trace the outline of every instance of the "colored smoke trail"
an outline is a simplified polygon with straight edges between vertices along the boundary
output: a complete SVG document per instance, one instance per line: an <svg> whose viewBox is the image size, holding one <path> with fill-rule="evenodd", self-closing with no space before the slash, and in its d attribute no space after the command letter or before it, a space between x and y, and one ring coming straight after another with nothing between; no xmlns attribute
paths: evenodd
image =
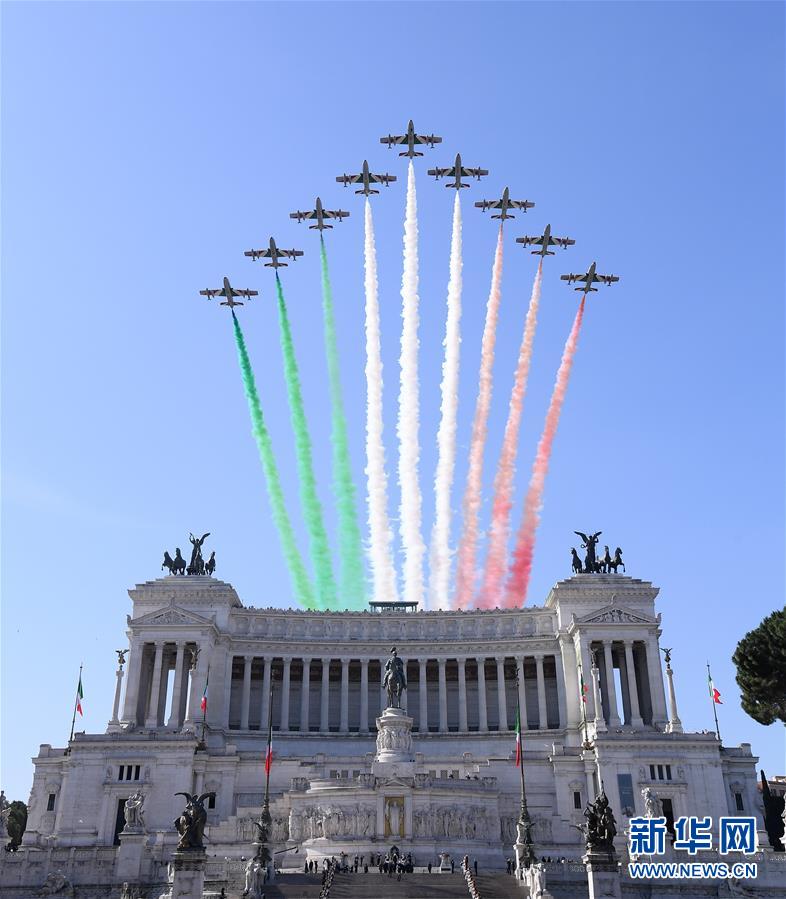
<svg viewBox="0 0 786 899"><path fill-rule="evenodd" d="M582 299L570 333L564 348L545 422L544 429L538 445L527 494L525 500L523 518L518 534L513 561L511 565L504 604L504 608L515 608L524 604L530 578L536 533L540 518L545 480L547 474L552 447L567 389L585 307L586 294Z"/></svg>
<svg viewBox="0 0 786 899"><path fill-rule="evenodd" d="M348 609L363 609L365 605L365 583L362 542L357 518L355 485L352 478L347 427L341 388L333 302L325 243L321 238L320 242L324 327L332 418L331 438L333 453L333 487L336 500L339 533L340 575L340 592L342 603Z"/></svg>
<svg viewBox="0 0 786 899"><path fill-rule="evenodd" d="M476 401L469 455L469 467L463 502L463 533L459 543L454 608L467 608L473 600L475 589L478 524L481 502L483 459L487 435L487 426L492 394L494 354L501 293L501 281L503 262L503 226L500 222L482 342L478 397Z"/></svg>
<svg viewBox="0 0 786 899"><path fill-rule="evenodd" d="M425 549L421 531L422 500L419 482L419 433L418 328L419 324L418 269L418 238L417 207L414 166L409 160L403 247L402 304L402 328L400 362L400 385L397 430L399 442L400 528L404 555L403 574L403 596L406 601L420 604L423 599L423 561Z"/></svg>
<svg viewBox="0 0 786 899"><path fill-rule="evenodd" d="M365 205L365 282L366 371L367 392L366 457L368 519L370 538L369 552L373 579L374 601L397 601L396 577L392 555L392 534L387 511L387 482L383 436L382 370L376 252L371 207L367 197Z"/></svg>
<svg viewBox="0 0 786 899"><path fill-rule="evenodd" d="M462 227L460 194L457 190L454 204L447 303L447 314L441 387L441 418L437 436L438 458L435 476L435 519L431 537L428 608L449 609L449 589L451 562L450 544L451 496L455 465L460 351L460 333L462 282Z"/></svg>
<svg viewBox="0 0 786 899"><path fill-rule="evenodd" d="M280 279L276 274L276 284L281 342L284 364L284 370L292 425L295 437L295 450L300 486L301 503L309 537L310 552L314 569L317 594L320 606L326 609L335 609L337 605L336 588L332 570L331 556L314 474L311 442L306 420L298 370L285 300Z"/></svg>
<svg viewBox="0 0 786 899"><path fill-rule="evenodd" d="M511 396L508 416L495 479L489 543L483 583L477 607L482 608L495 608L501 603L505 575L516 462L520 426L533 348L541 292L542 274L542 258L535 277L525 324Z"/></svg>
<svg viewBox="0 0 786 899"><path fill-rule="evenodd" d="M256 440L266 482L273 520L278 530L283 553L298 602L307 609L318 609L313 586L297 546L293 529L287 512L279 473L273 452L272 443L265 423L258 393L243 334L234 311L232 315L239 362L252 422L252 432Z"/></svg>

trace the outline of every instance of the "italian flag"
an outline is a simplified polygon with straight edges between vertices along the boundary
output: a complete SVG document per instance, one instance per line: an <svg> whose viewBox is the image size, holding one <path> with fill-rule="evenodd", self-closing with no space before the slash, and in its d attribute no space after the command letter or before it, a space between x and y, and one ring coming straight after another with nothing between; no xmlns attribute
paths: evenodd
<svg viewBox="0 0 786 899"><path fill-rule="evenodd" d="M80 675L76 695L76 711L83 717L83 711L81 702L83 698L83 689L81 677L81 673Z"/></svg>
<svg viewBox="0 0 786 899"><path fill-rule="evenodd" d="M720 693L715 687L711 675L708 671L708 682L709 694L712 701L716 704L724 704L720 698Z"/></svg>
<svg viewBox="0 0 786 899"><path fill-rule="evenodd" d="M207 709L207 700L209 677L209 672L208 672L204 689L202 697L200 703L200 709L204 714Z"/></svg>
<svg viewBox="0 0 786 899"><path fill-rule="evenodd" d="M583 672L580 666L579 670L580 680L580 684L581 696L582 702L586 704L587 701L588 687L585 683L583 677Z"/></svg>
<svg viewBox="0 0 786 899"><path fill-rule="evenodd" d="M272 735L268 742L267 750L265 760L265 774L269 775L271 770L273 757L272 742Z"/></svg>
<svg viewBox="0 0 786 899"><path fill-rule="evenodd" d="M522 753L521 726L519 710L517 707L516 714L515 728L516 736L516 752L515 763L518 768L521 765Z"/></svg>

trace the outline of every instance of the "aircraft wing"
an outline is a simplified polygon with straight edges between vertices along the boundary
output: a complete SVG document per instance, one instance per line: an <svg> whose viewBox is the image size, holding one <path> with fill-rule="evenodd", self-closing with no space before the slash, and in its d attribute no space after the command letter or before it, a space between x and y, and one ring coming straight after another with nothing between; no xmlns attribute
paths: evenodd
<svg viewBox="0 0 786 899"><path fill-rule="evenodd" d="M345 185L345 186L349 184L358 183L362 180L362 174L350 175L344 174L346 175L338 176L336 177L336 181Z"/></svg>
<svg viewBox="0 0 786 899"><path fill-rule="evenodd" d="M522 209L525 211L530 208L534 208L535 203L527 200L521 201L515 201L510 201L510 206L518 209Z"/></svg>
<svg viewBox="0 0 786 899"><path fill-rule="evenodd" d="M572 273L568 274L560 275L560 279L570 282L579 281L586 281L587 279L586 274L575 274Z"/></svg>
<svg viewBox="0 0 786 899"><path fill-rule="evenodd" d="M387 174L376 174L369 172L369 183L382 183L386 185L392 182L397 180L396 176Z"/></svg>
<svg viewBox="0 0 786 899"><path fill-rule="evenodd" d="M453 176L456 174L455 167L443 168L428 169L427 174L438 178L448 176Z"/></svg>
<svg viewBox="0 0 786 899"><path fill-rule="evenodd" d="M465 177L471 177L480 178L481 176L485 176L489 174L488 170L485 170L481 168L467 168L462 166L461 175ZM493 208L500 208L496 204Z"/></svg>
<svg viewBox="0 0 786 899"><path fill-rule="evenodd" d="M258 295L258 291L249 289L239 289L233 288L233 293L236 295L242 296L246 298L250 298Z"/></svg>
<svg viewBox="0 0 786 899"><path fill-rule="evenodd" d="M244 255L250 257L255 260L259 258L266 257L264 258L270 257L271 254L269 248L268 249L264 249L244 251Z"/></svg>
<svg viewBox="0 0 786 899"><path fill-rule="evenodd" d="M327 219L341 219L350 215L349 211L337 210L323 210L323 217Z"/></svg>
<svg viewBox="0 0 786 899"><path fill-rule="evenodd" d="M386 137L380 138L380 143L385 144L389 146L403 144L407 142L407 135L400 135L396 136L390 135Z"/></svg>
<svg viewBox="0 0 786 899"><path fill-rule="evenodd" d="M209 299L213 298L222 292L218 290L208 289L203 290L199 290L199 294L208 298Z"/></svg>
<svg viewBox="0 0 786 899"><path fill-rule="evenodd" d="M563 248L567 248L567 247L575 244L575 240L567 238L551 237L550 240L550 245L558 245Z"/></svg>
<svg viewBox="0 0 786 899"><path fill-rule="evenodd" d="M294 259L296 257L303 256L304 252L299 250L291 249L279 249L278 257L283 256Z"/></svg>
<svg viewBox="0 0 786 899"><path fill-rule="evenodd" d="M295 219L302 221L306 219L312 219L316 217L316 210L310 211L298 211L290 214L290 218Z"/></svg>
<svg viewBox="0 0 786 899"><path fill-rule="evenodd" d="M428 144L432 146L438 143L442 143L442 138L431 134L433 135L415 135L414 142L419 145L422 144Z"/></svg>
<svg viewBox="0 0 786 899"><path fill-rule="evenodd" d="M543 237L541 236L536 237L524 236L525 237L516 238L516 242L521 243L526 246L536 244L543 245ZM552 238L551 243L555 242Z"/></svg>
<svg viewBox="0 0 786 899"><path fill-rule="evenodd" d="M484 210L489 209L499 209L502 205L502 200L483 200L475 202L475 206ZM470 170L462 170L463 175L469 176Z"/></svg>
<svg viewBox="0 0 786 899"><path fill-rule="evenodd" d="M596 275L595 280L602 282L607 285L619 281L619 277L612 275Z"/></svg>

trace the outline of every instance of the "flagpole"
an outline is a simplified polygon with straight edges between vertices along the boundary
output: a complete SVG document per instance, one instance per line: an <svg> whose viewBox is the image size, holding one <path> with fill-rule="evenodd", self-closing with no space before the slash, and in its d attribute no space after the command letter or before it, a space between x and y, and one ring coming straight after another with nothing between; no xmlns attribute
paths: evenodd
<svg viewBox="0 0 786 899"><path fill-rule="evenodd" d="M198 745L198 749L203 749L206 747L205 740L206 723L207 701L207 692L209 681L210 664L208 663L206 676L206 680L204 700L201 704L202 706L201 738Z"/></svg>
<svg viewBox="0 0 786 899"><path fill-rule="evenodd" d="M714 683L711 675L709 662L707 662L708 679L710 686L710 696L714 717L716 729L716 733L719 743L722 743L720 732L715 699L713 693Z"/></svg>
<svg viewBox="0 0 786 899"><path fill-rule="evenodd" d="M586 713L586 698L585 685L583 677L583 670L581 662L579 660L578 666L580 681L580 700L582 712L582 722L584 733L584 739L583 748L587 750L592 748L592 744L588 736L588 725Z"/></svg>
<svg viewBox="0 0 786 899"><path fill-rule="evenodd" d="M524 848L523 852L525 864L527 868L535 861L535 857L531 835L532 824L527 805L523 753L522 724L519 686L520 682L516 675L516 700L518 731L518 748L521 792L520 801L520 811L519 824L523 826L524 834Z"/></svg>
<svg viewBox="0 0 786 899"><path fill-rule="evenodd" d="M81 683L81 674L84 666L80 663L79 676L75 697L69 741L69 748L74 736L75 718L79 701L79 686Z"/></svg>

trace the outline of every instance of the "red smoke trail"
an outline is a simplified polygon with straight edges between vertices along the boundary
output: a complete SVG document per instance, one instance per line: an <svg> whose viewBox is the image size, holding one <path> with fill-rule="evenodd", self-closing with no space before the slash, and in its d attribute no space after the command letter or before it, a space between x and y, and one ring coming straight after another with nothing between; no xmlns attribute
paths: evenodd
<svg viewBox="0 0 786 899"><path fill-rule="evenodd" d="M542 282L542 259L536 273L527 314L511 396L508 417L495 480L490 532L483 586L475 606L479 608L493 608L499 605L502 597L506 568L512 501L520 427L536 329Z"/></svg>
<svg viewBox="0 0 786 899"><path fill-rule="evenodd" d="M501 281L503 262L503 227L500 223L482 341L478 392L473 423L469 455L469 466L463 502L463 531L458 550L456 585L453 607L460 609L468 607L473 599L475 590L478 523L482 497L482 476L484 451L487 437L487 428L492 392L494 353L501 295Z"/></svg>
<svg viewBox="0 0 786 899"><path fill-rule="evenodd" d="M570 333L564 348L542 434L537 450L528 491L525 500L523 517L511 566L503 608L515 608L523 605L526 599L533 558L536 532L539 524L545 480L547 474L553 442L556 434L569 380L571 369L577 346L585 305L586 294L582 299Z"/></svg>

